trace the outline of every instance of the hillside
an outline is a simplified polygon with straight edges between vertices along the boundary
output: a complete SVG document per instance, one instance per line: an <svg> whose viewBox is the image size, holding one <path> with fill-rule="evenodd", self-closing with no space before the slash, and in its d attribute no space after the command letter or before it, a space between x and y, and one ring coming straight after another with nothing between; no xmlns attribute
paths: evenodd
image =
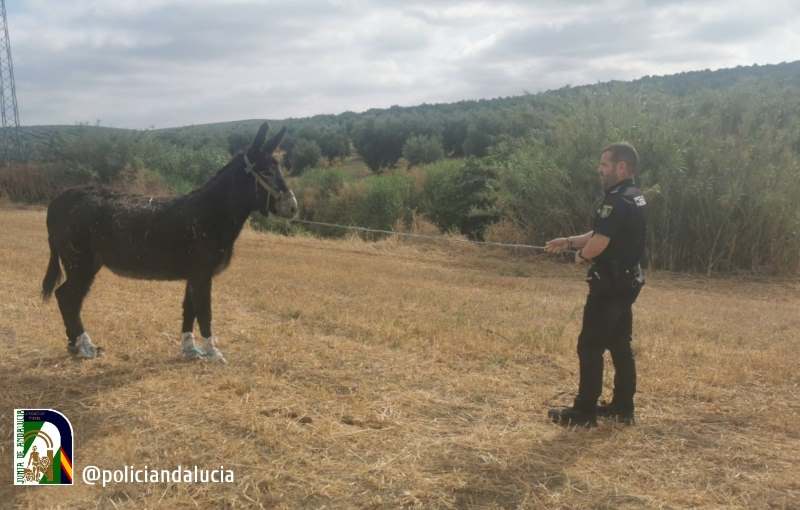
<svg viewBox="0 0 800 510"><path fill-rule="evenodd" d="M361 113L351 112L313 116L304 118L274 119L275 125L286 125L291 128L299 129L305 126L325 127L332 126L349 128L363 118L409 114L413 115L449 117L480 112L493 111L513 113L521 108L533 108L548 116L556 114L564 105L559 103L571 101L584 95L604 94L611 88L616 88L627 94L649 94L660 93L680 97L708 90L725 91L745 82L758 83L777 83L792 87L800 87L800 61L779 64L743 66L728 69L691 71L673 75L657 76L647 76L628 82L617 81L572 87L568 85L560 89L527 95L436 104L426 104L408 107L374 108ZM199 138L221 140L234 131L254 131L262 120L252 119L148 130L168 138L187 139ZM21 135L34 153L39 143L58 135L73 136L80 130L114 130L132 135L138 131L94 126L24 126Z"/></svg>
<svg viewBox="0 0 800 510"><path fill-rule="evenodd" d="M638 182L649 204L646 262L652 268L708 274L725 273L800 274L800 142L800 61L784 64L698 72L561 89L533 95L322 116L273 122L273 132L283 124L289 128L281 146L283 169L300 200L300 219L384 229L412 229L420 222L443 233L454 232L469 238L540 244L557 235L586 232L599 189L595 172L600 148L623 139L637 146L641 161ZM183 193L198 187L251 142L257 119L163 130L129 131L87 126L31 128L36 140L22 165L0 168L0 200L44 204L66 186L90 182L153 195ZM300 228L260 221L258 225L281 232L302 232ZM326 230L323 235L344 235Z"/></svg>
<svg viewBox="0 0 800 510"><path fill-rule="evenodd" d="M182 284L127 280L102 270L85 305L84 320L95 341L107 349L106 357L86 363L69 360L56 303L41 304L38 290L48 256L43 210L0 209L0 344L5 349L0 364L0 413L7 418L19 406L55 408L69 416L76 431L75 473L89 464L116 470L128 465L173 469L180 465L234 469L236 482L222 485L148 484L83 485L39 490L10 486L11 469L0 469L0 499L10 507L31 508L58 504L68 508L545 508L795 508L800 504L798 415L796 354L800 288L796 281L707 279L653 272L635 308L635 343L640 379L637 426L629 428L604 422L594 432L561 430L544 419L548 406L568 404L576 386L575 344L585 289L579 269L542 258L524 258L473 247L316 239L243 232L231 267L214 282L215 327L229 366L182 362L178 357ZM1 441L0 457L9 460L11 441ZM2 419L0 434L8 438L11 419ZM612 381L606 372L606 396Z"/></svg>

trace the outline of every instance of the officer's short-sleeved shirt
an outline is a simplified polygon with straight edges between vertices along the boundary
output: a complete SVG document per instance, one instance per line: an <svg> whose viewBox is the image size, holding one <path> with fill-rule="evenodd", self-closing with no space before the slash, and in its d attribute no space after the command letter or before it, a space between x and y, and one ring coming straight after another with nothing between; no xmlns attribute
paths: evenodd
<svg viewBox="0 0 800 510"><path fill-rule="evenodd" d="M595 212L593 220L593 233L608 237L610 242L607 248L595 258L595 263L602 264L613 262L619 263L623 268L631 268L640 262L644 254L645 238L645 217L644 212L646 201L640 190L633 184L632 180L627 179L607 190L604 198Z"/></svg>

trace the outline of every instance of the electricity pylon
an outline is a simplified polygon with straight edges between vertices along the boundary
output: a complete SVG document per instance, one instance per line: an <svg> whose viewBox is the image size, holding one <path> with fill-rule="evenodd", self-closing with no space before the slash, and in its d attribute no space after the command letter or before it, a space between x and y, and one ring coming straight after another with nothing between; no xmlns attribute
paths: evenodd
<svg viewBox="0 0 800 510"><path fill-rule="evenodd" d="M0 27L0 106L2 121L2 133L0 137L0 156L7 162L13 159L21 159L21 153L19 113L16 95L10 39L7 20L5 0L0 0L0 14L2 18L2 27Z"/></svg>

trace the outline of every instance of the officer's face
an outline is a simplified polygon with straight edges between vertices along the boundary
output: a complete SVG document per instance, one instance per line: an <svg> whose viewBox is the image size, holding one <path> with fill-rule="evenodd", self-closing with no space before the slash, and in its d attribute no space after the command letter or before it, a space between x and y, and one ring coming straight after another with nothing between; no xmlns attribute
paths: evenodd
<svg viewBox="0 0 800 510"><path fill-rule="evenodd" d="M621 180L618 176L625 170L619 167L625 165L621 162L613 162L610 151L606 151L601 154L600 162L597 169L601 184L605 190L615 185Z"/></svg>

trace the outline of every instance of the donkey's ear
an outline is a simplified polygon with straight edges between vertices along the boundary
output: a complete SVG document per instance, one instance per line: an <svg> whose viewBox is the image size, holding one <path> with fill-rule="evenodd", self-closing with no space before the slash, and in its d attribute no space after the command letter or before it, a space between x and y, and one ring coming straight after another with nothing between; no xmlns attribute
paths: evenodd
<svg viewBox="0 0 800 510"><path fill-rule="evenodd" d="M288 129L284 126L279 132L268 141L266 143L264 149L265 154L272 154L277 148L280 144L287 130Z"/></svg>
<svg viewBox="0 0 800 510"><path fill-rule="evenodd" d="M267 131L268 133L269 127L268 122L264 122L260 127L257 133L251 146L251 149L259 150L263 144L266 137Z"/></svg>

